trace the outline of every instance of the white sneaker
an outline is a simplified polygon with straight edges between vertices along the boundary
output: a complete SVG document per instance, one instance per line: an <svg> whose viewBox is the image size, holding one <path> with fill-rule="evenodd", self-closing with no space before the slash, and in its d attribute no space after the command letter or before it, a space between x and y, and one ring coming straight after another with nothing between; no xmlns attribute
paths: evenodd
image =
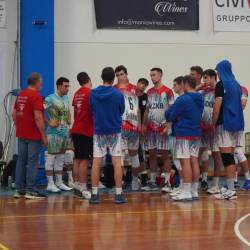
<svg viewBox="0 0 250 250"><path fill-rule="evenodd" d="M103 185L102 182L99 182L99 186L98 189L105 189L107 187Z"/></svg>
<svg viewBox="0 0 250 250"><path fill-rule="evenodd" d="M59 189L63 191L70 191L73 189L69 187L63 183L59 183L61 184L56 184Z"/></svg>
<svg viewBox="0 0 250 250"><path fill-rule="evenodd" d="M193 200L198 200L199 198L198 192L194 191L191 192L191 193Z"/></svg>
<svg viewBox="0 0 250 250"><path fill-rule="evenodd" d="M192 201L193 199L191 193L181 192L179 193L181 194L172 197L172 200L177 201Z"/></svg>
<svg viewBox="0 0 250 250"><path fill-rule="evenodd" d="M224 188L222 188L221 191L221 193L217 194L214 195L215 198L219 200L233 200L237 199L237 196L236 191L233 191L228 189L228 190Z"/></svg>
<svg viewBox="0 0 250 250"><path fill-rule="evenodd" d="M207 190L208 195L209 194L219 194L220 192L220 190L218 186L214 186L210 188Z"/></svg>
<svg viewBox="0 0 250 250"><path fill-rule="evenodd" d="M141 190L140 189L140 181L138 177L134 178L132 180L132 184L131 187L132 185L132 190L135 191Z"/></svg>
<svg viewBox="0 0 250 250"><path fill-rule="evenodd" d="M91 197L91 192L90 192L87 190L83 190L82 193L82 197L87 200L89 200Z"/></svg>
<svg viewBox="0 0 250 250"><path fill-rule="evenodd" d="M53 183L54 184L48 184L46 190L49 192L54 193L58 193L62 191Z"/></svg>
<svg viewBox="0 0 250 250"><path fill-rule="evenodd" d="M175 188L168 194L172 197L178 195L181 193L181 189L179 186L178 188Z"/></svg>
<svg viewBox="0 0 250 250"><path fill-rule="evenodd" d="M162 186L161 192L164 193L170 193L172 190L170 183L167 182L163 188Z"/></svg>

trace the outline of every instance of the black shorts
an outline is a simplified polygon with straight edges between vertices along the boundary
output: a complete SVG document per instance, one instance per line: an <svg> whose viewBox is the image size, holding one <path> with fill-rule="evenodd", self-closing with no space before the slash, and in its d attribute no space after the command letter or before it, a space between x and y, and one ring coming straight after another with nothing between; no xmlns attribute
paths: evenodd
<svg viewBox="0 0 250 250"><path fill-rule="evenodd" d="M93 137L90 137L79 134L72 134L72 140L73 142L75 155L75 159L82 160L90 160L93 156Z"/></svg>

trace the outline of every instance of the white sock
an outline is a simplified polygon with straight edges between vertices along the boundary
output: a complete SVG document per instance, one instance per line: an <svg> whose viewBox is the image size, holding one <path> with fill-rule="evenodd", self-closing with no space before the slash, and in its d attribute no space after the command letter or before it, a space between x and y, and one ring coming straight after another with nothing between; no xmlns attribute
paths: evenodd
<svg viewBox="0 0 250 250"><path fill-rule="evenodd" d="M150 180L153 184L154 182L155 184L156 178L157 173L155 172L151 172L150 175Z"/></svg>
<svg viewBox="0 0 250 250"><path fill-rule="evenodd" d="M62 177L62 175L60 174L56 174L56 184L59 185L63 184Z"/></svg>
<svg viewBox="0 0 250 250"><path fill-rule="evenodd" d="M244 175L246 180L250 180L250 178L249 171L245 172Z"/></svg>
<svg viewBox="0 0 250 250"><path fill-rule="evenodd" d="M67 171L68 176L68 180L71 182L73 182L73 180L72 171Z"/></svg>
<svg viewBox="0 0 250 250"><path fill-rule="evenodd" d="M215 177L214 176L213 181L215 187L219 187L219 177Z"/></svg>
<svg viewBox="0 0 250 250"><path fill-rule="evenodd" d="M49 185L54 185L54 181L53 176L47 176L48 184Z"/></svg>
<svg viewBox="0 0 250 250"><path fill-rule="evenodd" d="M190 194L191 192L191 183L183 183L183 191L186 193Z"/></svg>
<svg viewBox="0 0 250 250"><path fill-rule="evenodd" d="M98 187L92 187L92 193L93 195L97 195L98 193Z"/></svg>
<svg viewBox="0 0 250 250"><path fill-rule="evenodd" d="M192 185L192 191L194 192L198 192L199 183L197 182L193 182Z"/></svg>
<svg viewBox="0 0 250 250"><path fill-rule="evenodd" d="M234 179L227 179L227 185L229 190L233 190L234 191L235 190L234 183Z"/></svg>
<svg viewBox="0 0 250 250"><path fill-rule="evenodd" d="M236 170L235 174L235 178L234 181L237 182L238 182L238 172Z"/></svg>
<svg viewBox="0 0 250 250"><path fill-rule="evenodd" d="M202 181L206 181L207 183L207 179L208 173L207 172L203 172L202 175Z"/></svg>
<svg viewBox="0 0 250 250"><path fill-rule="evenodd" d="M182 191L183 187L183 180L184 179L180 178L180 183L179 187Z"/></svg>
<svg viewBox="0 0 250 250"><path fill-rule="evenodd" d="M118 195L122 194L122 188L115 188L116 195Z"/></svg>
<svg viewBox="0 0 250 250"><path fill-rule="evenodd" d="M165 183L169 183L170 181L170 173L162 173L161 176L165 178Z"/></svg>

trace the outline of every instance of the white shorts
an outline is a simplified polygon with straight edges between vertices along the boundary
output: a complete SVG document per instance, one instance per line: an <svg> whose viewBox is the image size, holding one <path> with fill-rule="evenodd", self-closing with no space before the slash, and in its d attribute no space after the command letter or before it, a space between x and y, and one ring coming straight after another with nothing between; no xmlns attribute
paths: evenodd
<svg viewBox="0 0 250 250"><path fill-rule="evenodd" d="M112 155L113 156L120 156L122 155L121 142L121 134L119 133L120 134L104 135L94 135L94 151L93 156L96 157L103 157L108 153Z"/></svg>
<svg viewBox="0 0 250 250"><path fill-rule="evenodd" d="M220 151L219 148L217 141L215 137L216 136L208 132L202 132L201 139L201 146L199 147L203 148L207 148L206 149L211 151L214 152L218 152Z"/></svg>
<svg viewBox="0 0 250 250"><path fill-rule="evenodd" d="M236 164L240 164L246 161L247 161L247 159L243 151L242 147L236 147L234 152L234 156L235 162Z"/></svg>
<svg viewBox="0 0 250 250"><path fill-rule="evenodd" d="M194 157L198 158L199 154L200 144L200 139L191 140L181 139L177 139L176 142L176 151L177 159L187 159L193 157Z"/></svg>
<svg viewBox="0 0 250 250"><path fill-rule="evenodd" d="M216 140L218 144L219 148L222 147L235 147L239 145L240 145L241 137L242 135L242 131L232 132L228 131L224 129L223 125L219 125L216 129Z"/></svg>
<svg viewBox="0 0 250 250"><path fill-rule="evenodd" d="M148 150L156 149L159 150L169 150L168 139L168 135L161 135L160 132L149 131L151 132L147 132L145 140L145 149Z"/></svg>
<svg viewBox="0 0 250 250"><path fill-rule="evenodd" d="M134 131L127 131L123 130L122 133L122 150L138 150L139 148L139 133Z"/></svg>

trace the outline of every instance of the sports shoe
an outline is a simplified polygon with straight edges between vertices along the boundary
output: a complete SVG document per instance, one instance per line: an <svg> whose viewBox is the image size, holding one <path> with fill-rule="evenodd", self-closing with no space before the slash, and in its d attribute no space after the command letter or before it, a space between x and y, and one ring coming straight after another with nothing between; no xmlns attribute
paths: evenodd
<svg viewBox="0 0 250 250"><path fill-rule="evenodd" d="M25 193L26 195L25 191L18 191L16 190L13 196L13 197L17 199L25 197Z"/></svg>
<svg viewBox="0 0 250 250"><path fill-rule="evenodd" d="M210 188L207 190L208 195L209 194L219 194L220 192L220 190L218 186L214 186Z"/></svg>
<svg viewBox="0 0 250 250"><path fill-rule="evenodd" d="M73 188L71 189L75 188L75 184L74 181L68 181L68 187Z"/></svg>
<svg viewBox="0 0 250 250"><path fill-rule="evenodd" d="M46 195L39 193L41 192L35 191L31 191L33 192L26 192L25 197L27 199L43 199L47 197Z"/></svg>
<svg viewBox="0 0 250 250"><path fill-rule="evenodd" d="M178 195L181 193L181 189L179 186L178 188L175 188L168 194L172 197Z"/></svg>
<svg viewBox="0 0 250 250"><path fill-rule="evenodd" d="M170 193L172 190L171 185L168 183L167 182L163 188L162 186L161 192L164 193Z"/></svg>
<svg viewBox="0 0 250 250"><path fill-rule="evenodd" d="M123 204L127 202L123 195L121 194L117 195L116 193L115 198L115 202L114 200L115 204Z"/></svg>
<svg viewBox="0 0 250 250"><path fill-rule="evenodd" d="M240 189L245 191L250 189L250 180L249 179L245 179L244 183L243 184Z"/></svg>
<svg viewBox="0 0 250 250"><path fill-rule="evenodd" d="M99 182L99 185L98 189L106 189L106 185L105 187L102 182Z"/></svg>
<svg viewBox="0 0 250 250"><path fill-rule="evenodd" d="M222 188L221 191L221 193L217 194L214 195L215 198L219 200L233 200L237 199L237 196L236 191L233 191L228 189Z"/></svg>
<svg viewBox="0 0 250 250"><path fill-rule="evenodd" d="M172 197L172 200L177 201L192 201L193 199L191 193L181 192L179 192L181 193L177 195Z"/></svg>
<svg viewBox="0 0 250 250"><path fill-rule="evenodd" d="M46 189L48 192L55 193L60 193L61 191L54 183L52 184L48 184Z"/></svg>
<svg viewBox="0 0 250 250"><path fill-rule="evenodd" d="M208 189L208 185L207 181L203 180L201 182L201 187L202 191L207 191Z"/></svg>
<svg viewBox="0 0 250 250"><path fill-rule="evenodd" d="M198 200L199 198L198 192L194 191L191 191L192 199L194 200Z"/></svg>
<svg viewBox="0 0 250 250"><path fill-rule="evenodd" d="M82 198L88 200L92 199L91 198L91 192L90 192L87 190L83 190L82 193Z"/></svg>
<svg viewBox="0 0 250 250"><path fill-rule="evenodd" d="M140 181L138 177L133 177L131 187L132 187L132 191L136 191L140 190Z"/></svg>
<svg viewBox="0 0 250 250"><path fill-rule="evenodd" d="M91 197L89 201L89 204L94 204L95 205L100 204L100 201L98 193L97 195L93 194L91 194Z"/></svg>
<svg viewBox="0 0 250 250"><path fill-rule="evenodd" d="M56 185L60 190L65 191L70 191L73 189L69 187L63 183L59 183L58 185L56 182Z"/></svg>
<svg viewBox="0 0 250 250"><path fill-rule="evenodd" d="M157 191L159 189L157 185L155 183L149 182L148 182L147 186L141 187L141 190L144 191Z"/></svg>

